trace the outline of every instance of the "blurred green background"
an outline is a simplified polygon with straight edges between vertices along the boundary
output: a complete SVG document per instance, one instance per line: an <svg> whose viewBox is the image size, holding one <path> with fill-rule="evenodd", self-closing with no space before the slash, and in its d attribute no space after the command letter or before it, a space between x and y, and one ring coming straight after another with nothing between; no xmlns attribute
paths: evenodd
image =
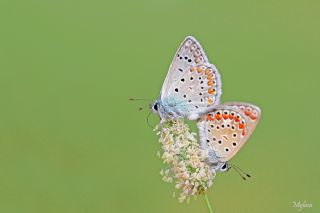
<svg viewBox="0 0 320 213"><path fill-rule="evenodd" d="M156 99L173 56L181 41L188 35L194 35L204 47L209 58L219 69L223 82L223 92L222 101L245 101L255 103L262 108L263 116L260 124L246 146L232 161L253 175L246 183L233 171L217 175L214 186L209 190L209 197L216 212L296 212L292 201L314 204L312 208L304 209L303 212L319 212L319 133L319 100L320 2L315 0L225 1L156 0L112 1L32 0L28 1L2 0L0 6L0 212L11 213L66 212L89 213L112 212L207 212L203 197L181 204L172 198L173 186L162 182L159 172L163 166L156 153L160 146L155 135L146 123L147 110L138 112L138 107L148 103L128 102L128 96ZM153 114L150 122L155 125L159 119Z"/></svg>

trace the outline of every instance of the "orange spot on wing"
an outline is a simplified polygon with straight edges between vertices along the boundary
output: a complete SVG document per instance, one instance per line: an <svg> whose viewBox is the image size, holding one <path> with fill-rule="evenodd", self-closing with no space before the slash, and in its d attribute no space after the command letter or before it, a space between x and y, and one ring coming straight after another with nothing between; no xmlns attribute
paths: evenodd
<svg viewBox="0 0 320 213"><path fill-rule="evenodd" d="M193 67L189 70L192 72L193 72L197 69L194 67Z"/></svg>
<svg viewBox="0 0 320 213"><path fill-rule="evenodd" d="M245 113L248 117L251 113L250 111L245 111Z"/></svg>
<svg viewBox="0 0 320 213"><path fill-rule="evenodd" d="M253 120L256 120L257 118L257 117L252 115L249 117Z"/></svg>
<svg viewBox="0 0 320 213"><path fill-rule="evenodd" d="M224 119L230 118L229 117L229 115L228 114L224 114L222 115Z"/></svg>
<svg viewBox="0 0 320 213"><path fill-rule="evenodd" d="M244 129L245 125L241 123L240 122L239 127L240 129Z"/></svg>
<svg viewBox="0 0 320 213"><path fill-rule="evenodd" d="M214 119L211 115L207 114L206 118L207 122L208 120L213 121Z"/></svg>
<svg viewBox="0 0 320 213"><path fill-rule="evenodd" d="M242 135L244 136L246 134L246 130L244 129L243 128Z"/></svg>
<svg viewBox="0 0 320 213"><path fill-rule="evenodd" d="M233 119L234 116L231 114L229 114L229 119Z"/></svg>
<svg viewBox="0 0 320 213"><path fill-rule="evenodd" d="M236 117L235 120L235 122L239 122L240 120L241 119Z"/></svg>
<svg viewBox="0 0 320 213"><path fill-rule="evenodd" d="M212 72L211 71L210 69L206 69L205 72L206 75L208 75Z"/></svg>
<svg viewBox="0 0 320 213"><path fill-rule="evenodd" d="M221 120L222 117L221 114L216 114L215 117L217 120Z"/></svg>
<svg viewBox="0 0 320 213"><path fill-rule="evenodd" d="M212 79L213 78L213 74L211 73L207 74L207 76L208 80L209 78Z"/></svg>
<svg viewBox="0 0 320 213"><path fill-rule="evenodd" d="M197 70L200 75L203 71L204 70L200 67L199 66Z"/></svg>
<svg viewBox="0 0 320 213"><path fill-rule="evenodd" d="M207 102L209 103L207 104L212 104L213 102L214 101L210 98L208 98Z"/></svg>
<svg viewBox="0 0 320 213"><path fill-rule="evenodd" d="M208 91L209 94L214 94L215 90L213 88L209 88Z"/></svg>
<svg viewBox="0 0 320 213"><path fill-rule="evenodd" d="M210 86L214 85L213 84L213 82L212 81L208 81L207 85Z"/></svg>

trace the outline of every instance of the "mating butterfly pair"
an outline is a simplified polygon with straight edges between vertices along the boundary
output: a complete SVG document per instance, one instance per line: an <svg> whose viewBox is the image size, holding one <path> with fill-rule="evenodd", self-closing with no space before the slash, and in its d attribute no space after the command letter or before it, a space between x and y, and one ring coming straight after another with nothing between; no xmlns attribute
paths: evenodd
<svg viewBox="0 0 320 213"><path fill-rule="evenodd" d="M212 169L223 171L229 170L227 162L235 155L246 142L258 123L261 116L261 111L258 107L248 103L235 102L220 104L221 88L221 80L220 75L216 67L208 61L203 49L197 40L189 35L182 43L174 57L163 85L160 96L151 106L152 110L160 115L162 122L167 119L171 120L181 117L185 117L191 120L197 120L197 124L200 134L200 143L202 148L208 151L209 155L209 159Z"/></svg>

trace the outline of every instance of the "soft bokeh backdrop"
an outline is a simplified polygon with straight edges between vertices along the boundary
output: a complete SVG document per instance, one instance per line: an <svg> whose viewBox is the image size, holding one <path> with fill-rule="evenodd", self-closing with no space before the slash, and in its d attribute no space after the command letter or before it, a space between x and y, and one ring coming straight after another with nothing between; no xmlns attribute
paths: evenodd
<svg viewBox="0 0 320 213"><path fill-rule="evenodd" d="M245 183L234 171L218 175L208 194L216 212L296 212L292 201L314 204L312 208L304 209L305 212L319 212L319 148L319 100L320 2L313 0L228 1L154 0L117 1L29 0L31 1L3 0L0 5L0 212L11 213L46 213L155 212L207 212L203 197L181 205L172 197L173 185L162 183L159 171L163 166L155 153L160 147L154 134L146 123L147 110L138 112L137 107L148 104L128 101L131 96L156 99L174 53L185 36L193 35L202 43L210 60L219 68L223 81L223 101L235 100L253 102L263 109L263 119L246 146L232 161L251 173L253 178ZM155 125L158 120L154 114L150 122Z"/></svg>

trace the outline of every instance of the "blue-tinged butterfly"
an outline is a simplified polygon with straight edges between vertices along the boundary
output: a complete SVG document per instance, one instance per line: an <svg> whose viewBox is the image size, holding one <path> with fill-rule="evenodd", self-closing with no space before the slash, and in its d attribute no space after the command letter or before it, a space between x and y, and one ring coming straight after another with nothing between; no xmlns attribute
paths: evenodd
<svg viewBox="0 0 320 213"><path fill-rule="evenodd" d="M221 89L221 82L220 75L216 67L209 62L200 44L195 38L188 36L182 43L175 55L161 90L160 97L154 102L150 106L153 112L158 113L162 122L167 119L174 120L172 119L185 117L191 120L196 120L202 115L213 110L220 103Z"/></svg>
<svg viewBox="0 0 320 213"><path fill-rule="evenodd" d="M248 103L230 102L218 106L213 110L201 116L197 123L199 130L200 138L200 142L202 149L207 150L209 158L208 160L211 166L214 171L226 171L229 169L228 162L243 146L253 132L259 121L261 116L261 110L256 106Z"/></svg>

